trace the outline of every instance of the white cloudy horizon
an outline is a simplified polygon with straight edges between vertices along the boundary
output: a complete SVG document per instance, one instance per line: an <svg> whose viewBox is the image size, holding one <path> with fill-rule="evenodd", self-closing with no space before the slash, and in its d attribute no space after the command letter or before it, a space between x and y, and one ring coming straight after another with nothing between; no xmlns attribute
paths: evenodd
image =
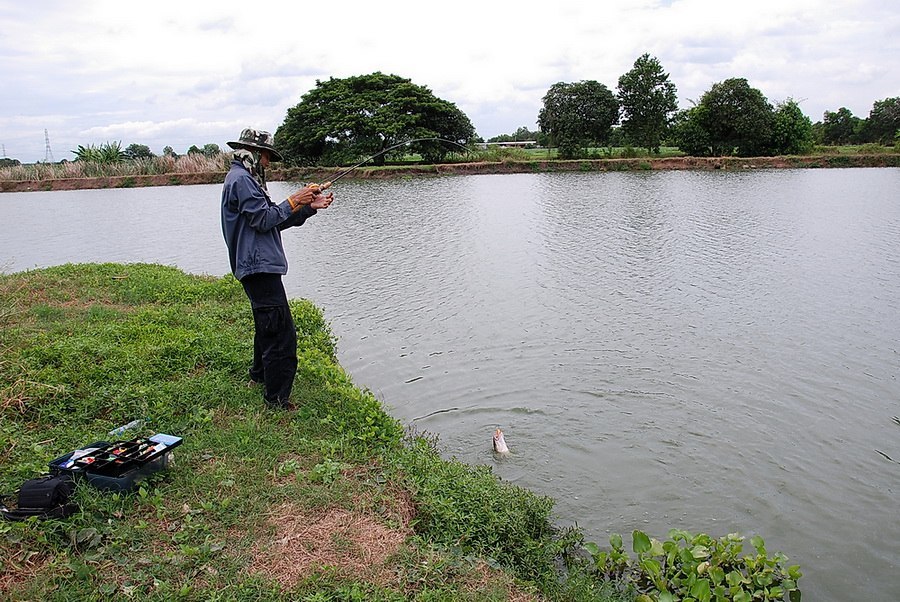
<svg viewBox="0 0 900 602"><path fill-rule="evenodd" d="M875 101L900 95L900 6L889 0L715 2L711 0L635 0L629 3L558 1L553 8L505 0L424 5L405 0L374 3L347 0L336 7L273 1L256 5L209 1L138 4L101 0L85 3L50 0L34 6L0 2L0 79L7 87L0 103L0 139L5 155L28 163L45 159L47 130L54 160L71 159L76 146L112 142L144 144L159 155L165 145L179 151L213 142L223 147L247 125L275 132L287 113L318 81L383 71L408 78L462 109L484 139L525 127L534 130L544 94L553 83L596 80L615 92L618 80L644 52L656 57L677 87L680 108L687 108L715 83L734 77L744 78L773 104L792 98L814 122L843 106L865 119Z"/></svg>

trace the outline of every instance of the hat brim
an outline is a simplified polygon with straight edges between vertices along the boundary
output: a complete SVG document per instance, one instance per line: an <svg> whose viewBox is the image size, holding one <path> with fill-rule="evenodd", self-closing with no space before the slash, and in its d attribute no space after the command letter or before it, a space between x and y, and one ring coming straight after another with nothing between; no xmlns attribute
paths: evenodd
<svg viewBox="0 0 900 602"><path fill-rule="evenodd" d="M269 152L271 160L280 162L283 161L283 157L277 150L272 147L249 144L237 141L233 141L225 143L233 149L241 149L265 151Z"/></svg>

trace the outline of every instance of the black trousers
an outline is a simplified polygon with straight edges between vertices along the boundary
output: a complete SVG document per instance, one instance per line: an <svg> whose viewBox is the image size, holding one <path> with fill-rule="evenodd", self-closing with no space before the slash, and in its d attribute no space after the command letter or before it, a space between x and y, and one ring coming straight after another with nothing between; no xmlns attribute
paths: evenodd
<svg viewBox="0 0 900 602"><path fill-rule="evenodd" d="M267 404L274 407L284 407L288 404L297 368L297 340L295 327L289 308L285 291L279 274L254 274L245 277L241 282L251 304L255 326L253 363L250 369L250 379L265 384L264 397Z"/></svg>

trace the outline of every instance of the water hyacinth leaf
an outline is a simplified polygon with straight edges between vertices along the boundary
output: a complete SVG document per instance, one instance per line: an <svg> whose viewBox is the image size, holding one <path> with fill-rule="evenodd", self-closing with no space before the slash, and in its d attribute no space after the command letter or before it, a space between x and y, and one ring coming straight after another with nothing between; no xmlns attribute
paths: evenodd
<svg viewBox="0 0 900 602"><path fill-rule="evenodd" d="M675 599L673 595L669 592L661 592L659 596L658 602L675 602Z"/></svg>
<svg viewBox="0 0 900 602"><path fill-rule="evenodd" d="M709 557L709 550L706 546L698 545L692 548L691 554L694 559L704 559Z"/></svg>
<svg viewBox="0 0 900 602"><path fill-rule="evenodd" d="M643 532L636 529L633 533L633 549L635 553L640 554L647 552L651 549L651 545L650 538Z"/></svg>
<svg viewBox="0 0 900 602"><path fill-rule="evenodd" d="M651 544L650 555L655 557L664 556L665 554L665 549L662 543L658 540L654 538L655 539L651 539Z"/></svg>
<svg viewBox="0 0 900 602"><path fill-rule="evenodd" d="M789 596L789 601L792 602L801 602L801 594L800 590L796 589L790 591Z"/></svg>
<svg viewBox="0 0 900 602"><path fill-rule="evenodd" d="M768 569L756 577L756 580L759 585L763 587L766 587L774 583L774 575L770 571L770 569Z"/></svg>
<svg viewBox="0 0 900 602"><path fill-rule="evenodd" d="M645 573L646 573L654 580L659 577L662 573L662 568L659 562L651 558L643 559L639 564Z"/></svg>
<svg viewBox="0 0 900 602"><path fill-rule="evenodd" d="M609 541L614 550L622 550L623 546L623 543L621 535L614 533L610 535Z"/></svg>
<svg viewBox="0 0 900 602"><path fill-rule="evenodd" d="M596 557L600 552L599 546L593 542L588 542L583 545L585 549L592 557Z"/></svg>
<svg viewBox="0 0 900 602"><path fill-rule="evenodd" d="M691 595L699 601L702 602L709 602L711 596L710 585L708 579L701 579L696 582L691 589Z"/></svg>
<svg viewBox="0 0 900 602"><path fill-rule="evenodd" d="M762 537L758 536L754 536L750 539L751 543L760 555L766 555L765 545Z"/></svg>
<svg viewBox="0 0 900 602"><path fill-rule="evenodd" d="M793 565L788 568L788 574L792 580L799 580L802 575L799 565Z"/></svg>
<svg viewBox="0 0 900 602"><path fill-rule="evenodd" d="M743 575L738 571L730 571L726 576L726 580L729 586L733 588L738 588L741 584L743 579Z"/></svg>

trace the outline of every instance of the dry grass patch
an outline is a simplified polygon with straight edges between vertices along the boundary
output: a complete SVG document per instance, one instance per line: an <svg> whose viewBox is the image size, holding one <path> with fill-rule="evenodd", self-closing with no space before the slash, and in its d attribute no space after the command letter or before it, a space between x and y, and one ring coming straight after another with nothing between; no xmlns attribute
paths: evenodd
<svg viewBox="0 0 900 602"><path fill-rule="evenodd" d="M388 561L412 533L407 524L397 528L388 528L370 514L336 508L305 509L295 504L288 503L275 508L268 520L268 534L261 536L254 546L253 554L254 560L249 568L251 572L260 573L288 588L328 567L341 576L357 580L363 578L377 584L386 584L392 581L393 574Z"/></svg>
<svg viewBox="0 0 900 602"><path fill-rule="evenodd" d="M464 582L464 590L472 592L486 591L497 588L505 590L507 602L539 602L545 599L537 594L523 590L515 584L512 578L502 572L489 566L483 562L479 562L468 579Z"/></svg>
<svg viewBox="0 0 900 602"><path fill-rule="evenodd" d="M0 593L10 592L14 587L18 587L31 581L49 565L52 559L49 555L14 548L8 544L0 546L0 556L3 560L0 564Z"/></svg>

